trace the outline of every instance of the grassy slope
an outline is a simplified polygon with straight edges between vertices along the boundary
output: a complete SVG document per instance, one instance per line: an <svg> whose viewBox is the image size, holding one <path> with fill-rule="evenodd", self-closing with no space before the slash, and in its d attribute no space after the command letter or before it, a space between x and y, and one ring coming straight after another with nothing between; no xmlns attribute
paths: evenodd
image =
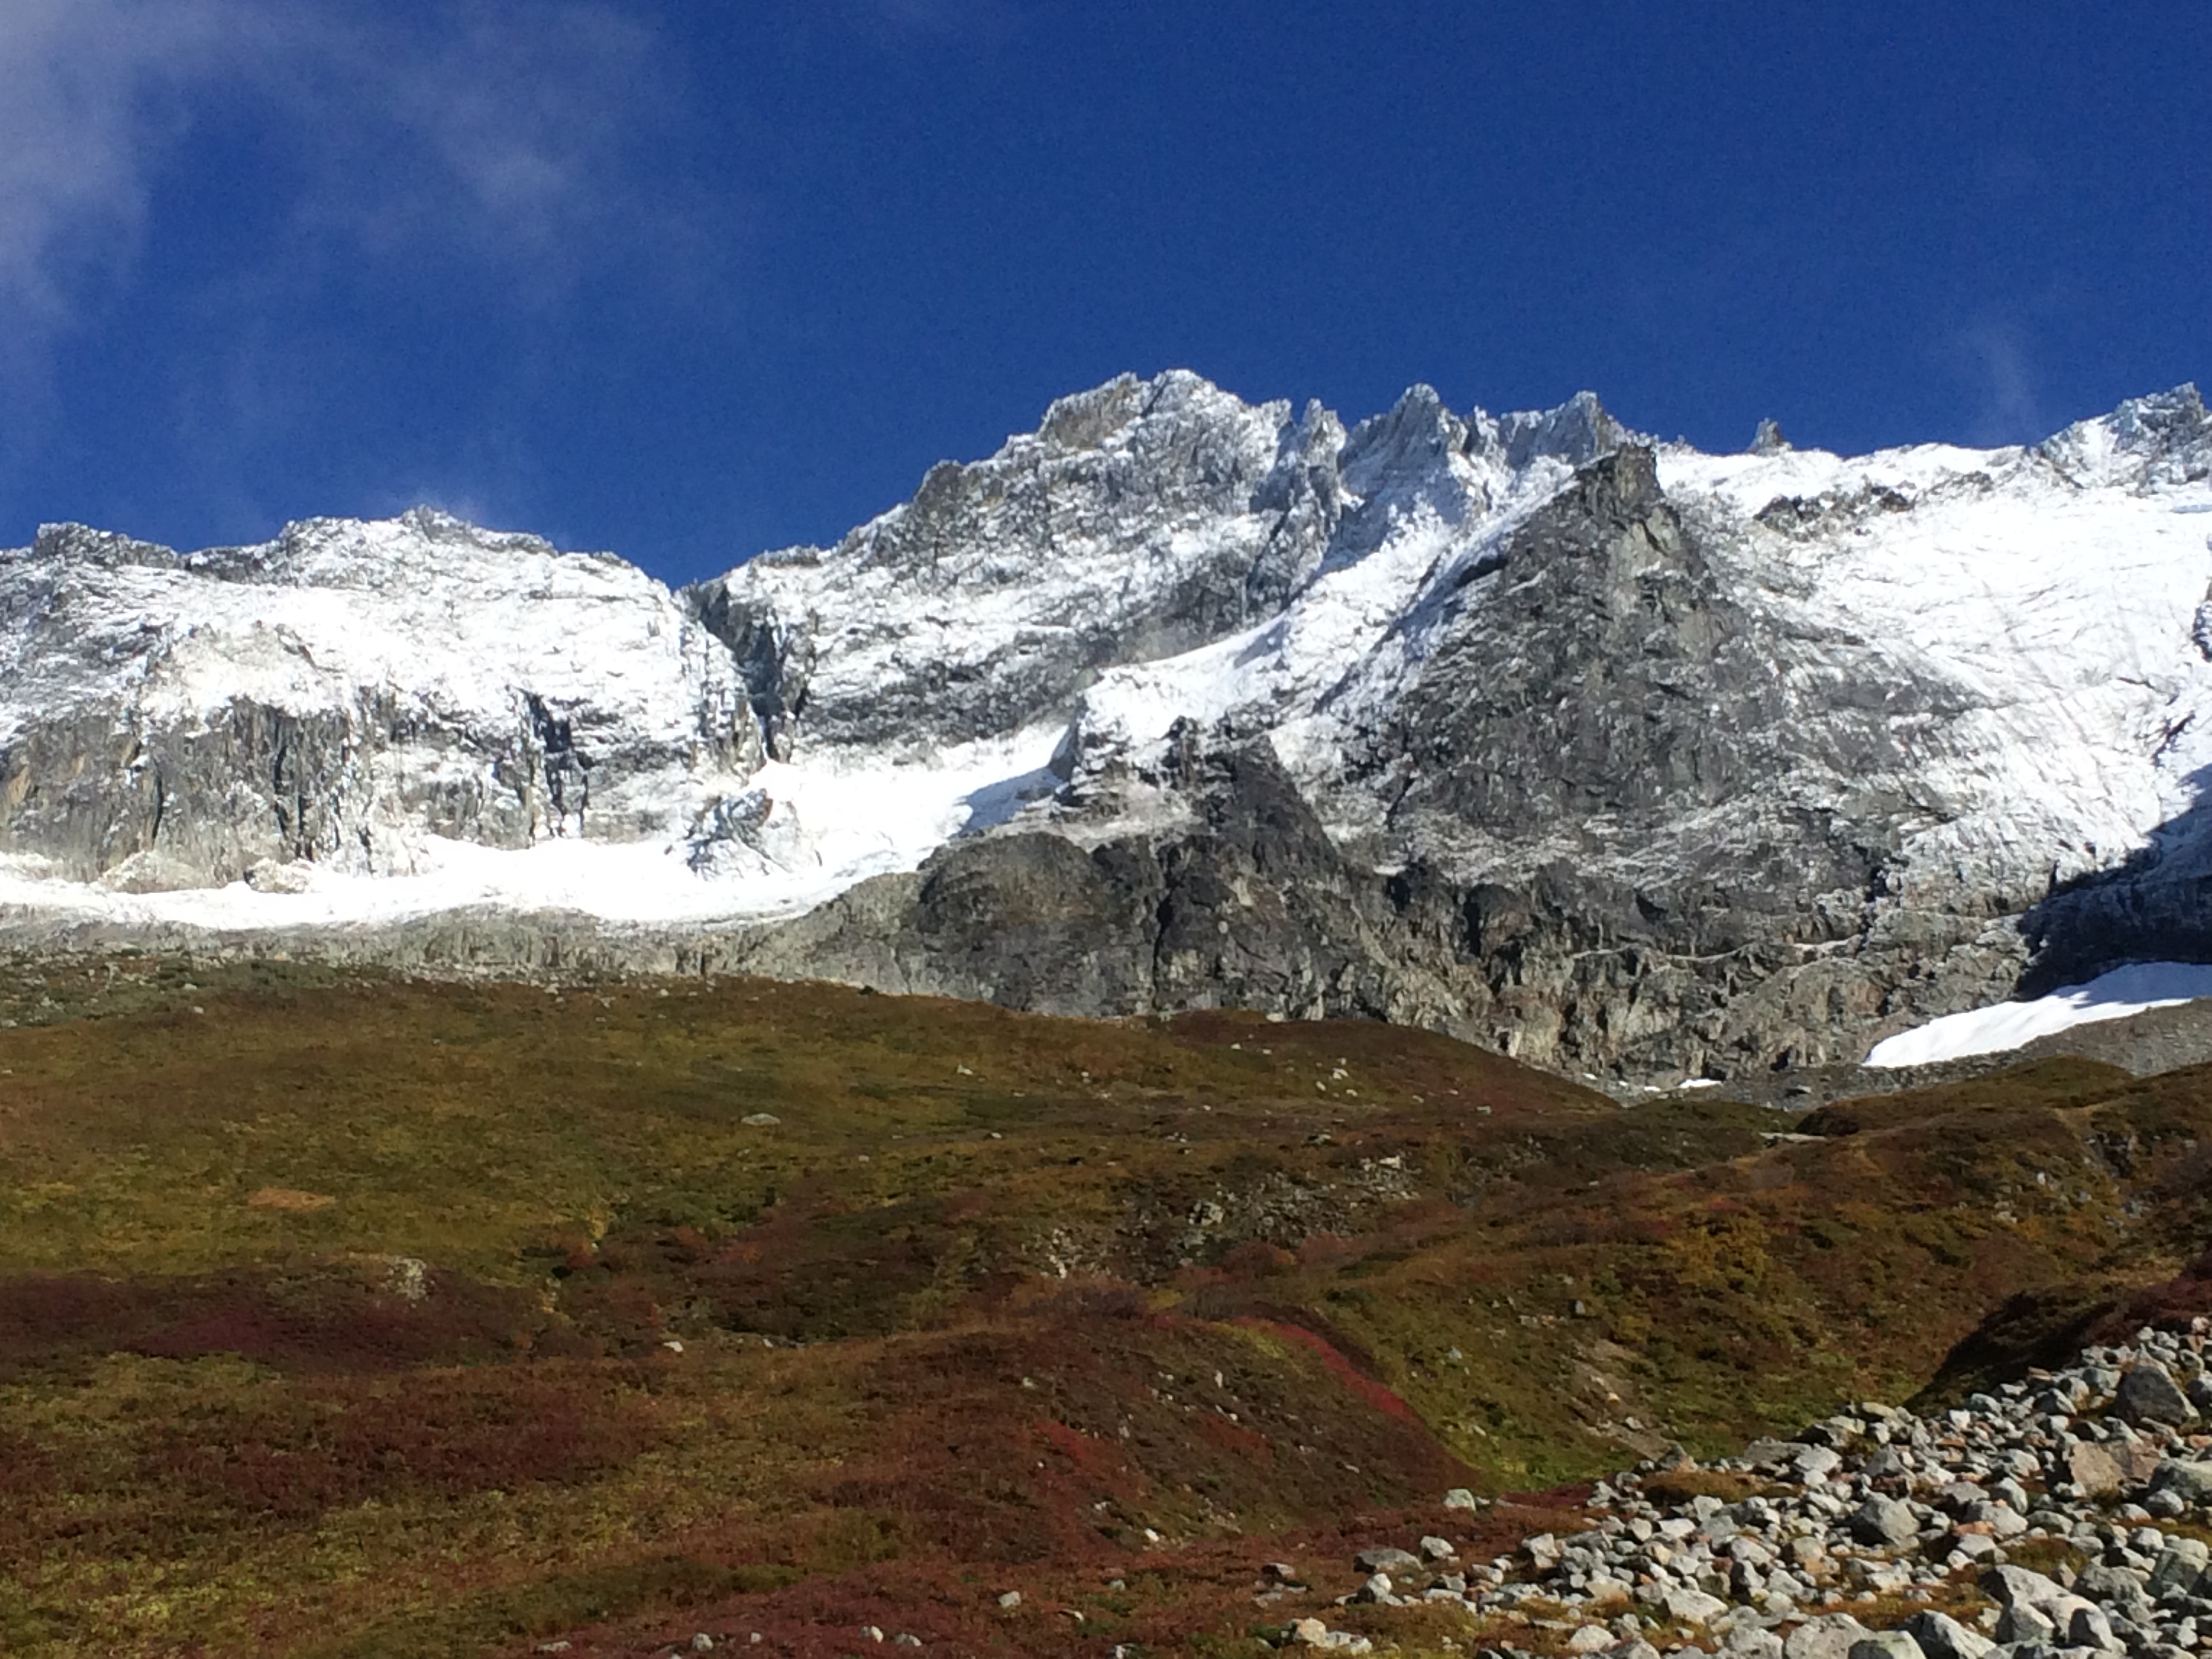
<svg viewBox="0 0 2212 1659"><path fill-rule="evenodd" d="M0 1076L0 1651L45 1653L476 1654L588 1626L575 1651L617 1651L695 1628L764 1630L775 1651L842 1653L862 1623L1003 1653L1066 1651L1074 1634L1173 1650L1243 1650L1255 1561L1288 1553L1334 1590L1346 1540L1397 1524L1436 1528L1444 1486L1538 1489L1614 1465L1672 1437L1714 1448L1866 1393L1900 1395L2017 1359L2122 1290L2166 1282L2203 1248L2212 1080L2186 1073L2143 1084L2079 1061L1790 1120L1723 1103L1678 1099L1633 1109L1444 1039L1391 1028L1194 1016L1160 1024L1048 1021L965 1005L752 982L543 990L140 963L15 973L1 1002Z"/></svg>

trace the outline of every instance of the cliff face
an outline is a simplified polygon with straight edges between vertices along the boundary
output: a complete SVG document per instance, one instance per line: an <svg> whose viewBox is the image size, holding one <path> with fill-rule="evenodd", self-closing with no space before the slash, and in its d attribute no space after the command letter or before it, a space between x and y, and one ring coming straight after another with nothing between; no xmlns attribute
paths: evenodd
<svg viewBox="0 0 2212 1659"><path fill-rule="evenodd" d="M763 964L1068 1011L1172 1007L1219 1000L1297 1014L1353 1012L1437 1024L1551 1066L1645 1076L1854 1060L1872 1035L2143 953L2201 954L2212 945L2193 748L2207 688L2200 625L2212 425L2187 392L2130 406L2027 453L1915 452L1853 464L1783 452L1717 459L1626 443L1549 484L1529 504L1449 524L1416 507L1346 556L1340 543L1277 622L1191 658L1109 675L1077 708L1066 784L1026 836L958 843L910 878L855 892L763 950ZM1329 622L1395 582L1374 627ZM1445 447L1465 459L1484 449L1465 422ZM1084 854L1036 845L1039 830L1073 839Z"/></svg>
<svg viewBox="0 0 2212 1659"><path fill-rule="evenodd" d="M36 855L54 875L134 890L213 887L243 877L283 885L288 866L384 873L406 871L428 836L510 848L570 836L620 841L662 830L671 807L748 775L759 762L758 734L726 654L656 583L618 560L559 555L534 538L484 533L431 513L387 524L307 523L266 546L185 555L75 527L49 527L31 549L0 558L8 692L0 711L0 851Z"/></svg>

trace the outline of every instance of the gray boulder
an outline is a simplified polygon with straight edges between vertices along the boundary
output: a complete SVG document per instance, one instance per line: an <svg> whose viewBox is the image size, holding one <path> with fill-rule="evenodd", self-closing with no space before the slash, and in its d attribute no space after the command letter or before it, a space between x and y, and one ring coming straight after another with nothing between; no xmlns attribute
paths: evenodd
<svg viewBox="0 0 2212 1659"><path fill-rule="evenodd" d="M2066 1594L2064 1588L2045 1575L2010 1565L1992 1567L1983 1574L1978 1583L1984 1593L2004 1609L2017 1606L2039 1607L2056 1601Z"/></svg>
<svg viewBox="0 0 2212 1659"><path fill-rule="evenodd" d="M1719 1597L1693 1588L1677 1588L1666 1592L1662 1603L1669 1617L1691 1624L1707 1625L1727 1611L1729 1604Z"/></svg>
<svg viewBox="0 0 2212 1659"><path fill-rule="evenodd" d="M2098 1564L2083 1571L2074 1587L2079 1595L2139 1622L2149 1616L2153 1605L2142 1577L2123 1567Z"/></svg>
<svg viewBox="0 0 2212 1659"><path fill-rule="evenodd" d="M1866 1546L1894 1547L1917 1538L1920 1525L1908 1505L1895 1499L1879 1496L1869 1499L1847 1519L1846 1527L1854 1540Z"/></svg>
<svg viewBox="0 0 2212 1659"><path fill-rule="evenodd" d="M2103 1650L2120 1645L2109 1618L2104 1610L2094 1606L2083 1606L2075 1608L2068 1627L2068 1639L2070 1645Z"/></svg>
<svg viewBox="0 0 2212 1659"><path fill-rule="evenodd" d="M1946 1614L1930 1610L1917 1613L1904 1626L1928 1659L1985 1659L1996 1644Z"/></svg>
<svg viewBox="0 0 2212 1659"><path fill-rule="evenodd" d="M2202 1540L2184 1538L2170 1540L2150 1571L2146 1588L2149 1596L2161 1599L2171 1594L2187 1594L2205 1573L2209 1562L2212 1562L2212 1551Z"/></svg>
<svg viewBox="0 0 2212 1659"><path fill-rule="evenodd" d="M2019 1602L2005 1607L1999 1618L1995 1632L1996 1642L2005 1644L2050 1642L2057 1632L2053 1620L2037 1607L2025 1602Z"/></svg>
<svg viewBox="0 0 2212 1659"><path fill-rule="evenodd" d="M1849 1613L1835 1613L1812 1619L1798 1627L1785 1641L1784 1659L1850 1659L1855 1644L1873 1633Z"/></svg>
<svg viewBox="0 0 2212 1659"><path fill-rule="evenodd" d="M2149 1423L2177 1427L2193 1419L2197 1413L2170 1374L2161 1364L2146 1360L2123 1376L2116 1395L2116 1409L2127 1422L2140 1426Z"/></svg>
<svg viewBox="0 0 2212 1659"><path fill-rule="evenodd" d="M2172 1492L2191 1504L2212 1504L2212 1461L2168 1459L2160 1464L2149 1486L2153 1494Z"/></svg>
<svg viewBox="0 0 2212 1659"><path fill-rule="evenodd" d="M1853 1642L1847 1659L1926 1659L1923 1651L1913 1637L1900 1629L1874 1633Z"/></svg>

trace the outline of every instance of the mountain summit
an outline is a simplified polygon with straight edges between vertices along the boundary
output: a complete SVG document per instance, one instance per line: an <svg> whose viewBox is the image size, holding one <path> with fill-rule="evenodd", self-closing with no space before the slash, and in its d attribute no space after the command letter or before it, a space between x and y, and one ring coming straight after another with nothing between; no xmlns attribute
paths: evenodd
<svg viewBox="0 0 2212 1659"><path fill-rule="evenodd" d="M1589 393L1537 414L1454 413L1426 386L1352 428L1320 406L1252 405L1176 372L1069 397L988 460L933 468L914 499L826 548L775 551L677 594L625 564L419 512L392 523L309 522L264 546L185 555L72 526L0 557L0 899L16 940L228 941L526 964L570 955L817 975L1084 1013L1236 1003L1294 1016L1351 1012L1435 1025L1554 1066L1642 1078L1848 1059L1899 1027L2130 957L2212 949L2212 849L2196 803L2212 736L2212 420L2193 387L2139 400L2025 449L1919 447L1849 459L1772 440L1720 457L1627 433Z"/></svg>

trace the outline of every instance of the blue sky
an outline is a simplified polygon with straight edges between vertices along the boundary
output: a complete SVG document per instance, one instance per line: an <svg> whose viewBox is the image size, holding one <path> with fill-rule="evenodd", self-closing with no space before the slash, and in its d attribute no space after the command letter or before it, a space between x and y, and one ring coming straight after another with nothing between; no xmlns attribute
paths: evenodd
<svg viewBox="0 0 2212 1659"><path fill-rule="evenodd" d="M940 0L4 0L0 47L0 544L21 544L42 520L79 519L179 545L262 538L293 516L387 514L419 501L631 558L673 581L716 571L763 547L828 538L907 495L933 460L985 454L1058 396L1127 370L1193 367L1249 398L1318 397L1354 418L1426 380L1456 406L1544 406L1589 386L1634 426L1735 448L1770 414L1797 441L1850 450L1917 440L2022 441L2139 392L2212 376L2212 10L2187 3L1538 5Z"/></svg>

